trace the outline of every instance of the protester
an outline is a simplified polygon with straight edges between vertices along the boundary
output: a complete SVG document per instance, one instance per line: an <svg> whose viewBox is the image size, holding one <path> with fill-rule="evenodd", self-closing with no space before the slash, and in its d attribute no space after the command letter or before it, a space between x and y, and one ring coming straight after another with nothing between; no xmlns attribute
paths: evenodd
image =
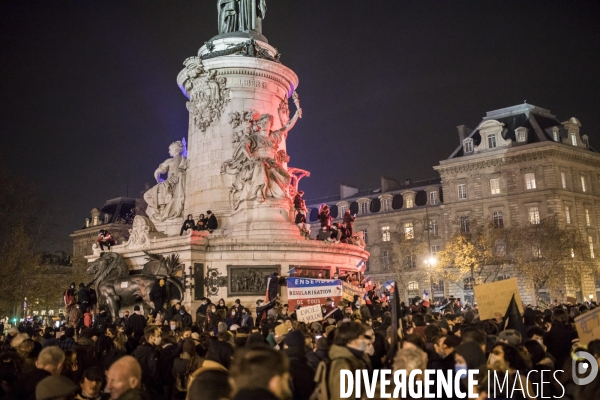
<svg viewBox="0 0 600 400"><path fill-rule="evenodd" d="M5 399L8 400L35 400L36 396L36 387L42 380L50 376L59 376L62 370L63 364L65 360L65 354L61 349L55 346L50 346L41 351L35 364L36 368L29 372L24 373L18 377Z"/></svg>
<svg viewBox="0 0 600 400"><path fill-rule="evenodd" d="M244 349L237 353L235 359L231 372L231 377L235 385L237 392L232 400L258 399L271 400L281 400L290 398L292 395L289 385L289 361L285 355L275 350L266 348L257 348L253 349Z"/></svg>
<svg viewBox="0 0 600 400"><path fill-rule="evenodd" d="M101 368L95 367L90 367L84 371L81 379L79 383L80 387L75 398L77 400L102 400L102 391L105 379L105 375Z"/></svg>
<svg viewBox="0 0 600 400"><path fill-rule="evenodd" d="M113 363L106 374L107 383L106 390L110 395L110 400L117 400L121 398L121 396L125 397L126 394L132 394L141 392L142 374L142 370L137 360L131 356L124 356Z"/></svg>
<svg viewBox="0 0 600 400"><path fill-rule="evenodd" d="M115 246L116 242L114 238L109 231L105 230L106 229L101 229L98 234L97 242L99 245L102 252L104 251L104 247L106 246L108 251L112 250L111 249L111 246Z"/></svg>
<svg viewBox="0 0 600 400"><path fill-rule="evenodd" d="M188 230L194 230L196 226L192 216L190 213L187 217L187 218L183 223L180 232L180 236L184 234L182 233L185 232Z"/></svg>
<svg viewBox="0 0 600 400"><path fill-rule="evenodd" d="M209 210L207 212L207 216L206 229L210 231L212 234L212 231L218 229L218 223L215 215Z"/></svg>

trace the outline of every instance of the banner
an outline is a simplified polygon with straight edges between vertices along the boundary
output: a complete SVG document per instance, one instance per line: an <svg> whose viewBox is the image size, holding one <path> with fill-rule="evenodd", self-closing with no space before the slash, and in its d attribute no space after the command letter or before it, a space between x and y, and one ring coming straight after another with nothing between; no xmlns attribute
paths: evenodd
<svg viewBox="0 0 600 400"><path fill-rule="evenodd" d="M343 299L347 301L352 302L354 301L354 295L357 295L359 299L363 299L364 293L364 289L342 281L343 288L343 292L342 295Z"/></svg>
<svg viewBox="0 0 600 400"><path fill-rule="evenodd" d="M600 339L600 307L597 307L593 310L585 313L581 315L576 317L574 320L579 338L579 344L586 345L593 340Z"/></svg>
<svg viewBox="0 0 600 400"><path fill-rule="evenodd" d="M518 283L516 278L512 278L504 280L480 285L474 286L474 296L479 310L480 320L493 319L498 312L504 318L513 294L521 315L523 314L523 309L518 287Z"/></svg>
<svg viewBox="0 0 600 400"><path fill-rule="evenodd" d="M303 307L297 310L296 311L297 321L304 322L308 324L321 321L323 317L321 306L320 304L316 304L318 305Z"/></svg>
<svg viewBox="0 0 600 400"><path fill-rule="evenodd" d="M331 298L336 305L342 298L342 280L315 279L295 278L286 278L288 302L289 307L292 311L299 306L325 305L327 298Z"/></svg>

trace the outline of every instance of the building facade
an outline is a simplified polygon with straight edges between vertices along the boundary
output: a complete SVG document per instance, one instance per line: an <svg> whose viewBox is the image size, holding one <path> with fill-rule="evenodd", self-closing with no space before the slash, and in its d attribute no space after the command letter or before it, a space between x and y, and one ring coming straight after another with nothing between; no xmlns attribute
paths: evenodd
<svg viewBox="0 0 600 400"><path fill-rule="evenodd" d="M401 184L387 178L381 178L381 188L363 192L342 185L339 196L310 201L310 222L315 223L319 205L325 203L330 206L334 217L339 217L348 206L357 216L355 229L366 230L367 249L371 254L368 273L376 280L398 279L403 284L405 299L422 294L424 288L438 298L451 295L471 301L473 297L472 286L477 283L466 277L456 282L439 282L429 283L428 264L456 229L469 229L469 220L489 220L500 226L534 224L546 217L557 216L561 225L578 232L589 247L590 257L595 258L594 249L598 249L598 222L600 218L600 154L590 146L588 136L581 133L581 123L575 118L560 122L549 110L526 104L490 111L473 130L463 125L457 127L460 143L448 159L440 161L434 168L439 174L439 178L428 181ZM554 290L543 288L538 295L548 301L553 300L566 301L566 297L574 297L579 301L600 295L600 283L589 275L576 286L565 283L564 287ZM401 239L415 235L418 224L430 227L426 231L428 248L412 261L409 256L396 253L407 251L406 247L394 250L393 238ZM513 276L518 278L522 297L525 302L534 302L533 291L529 282L509 269L493 279L503 279ZM400 266L407 257L414 270ZM313 224L313 231L318 230L318 224Z"/></svg>

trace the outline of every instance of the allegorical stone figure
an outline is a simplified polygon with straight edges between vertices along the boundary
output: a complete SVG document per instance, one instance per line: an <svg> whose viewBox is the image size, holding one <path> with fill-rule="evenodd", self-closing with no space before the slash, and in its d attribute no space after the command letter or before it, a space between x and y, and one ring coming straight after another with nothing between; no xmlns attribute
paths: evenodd
<svg viewBox="0 0 600 400"><path fill-rule="evenodd" d="M260 30L256 23L256 18L264 19L266 12L266 0L218 0L218 19L219 33L237 32L255 30Z"/></svg>
<svg viewBox="0 0 600 400"><path fill-rule="evenodd" d="M185 144L181 141L175 141L169 147L169 153L171 157L159 165L154 174L155 179L158 183L144 194L144 198L148 205L147 214L152 220L161 222L180 217L183 211L185 198L185 177L187 166L187 158L183 155L185 152ZM161 179L161 174L168 174L166 180Z"/></svg>

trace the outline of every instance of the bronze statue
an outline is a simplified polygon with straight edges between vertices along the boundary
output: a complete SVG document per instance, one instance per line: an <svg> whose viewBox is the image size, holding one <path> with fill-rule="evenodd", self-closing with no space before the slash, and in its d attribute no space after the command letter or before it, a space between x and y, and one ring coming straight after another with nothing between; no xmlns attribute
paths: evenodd
<svg viewBox="0 0 600 400"><path fill-rule="evenodd" d="M142 274L130 275L129 270L124 260L120 254L112 252L106 252L88 266L87 273L94 275L94 281L100 302L106 304L111 315L117 316L121 306L128 306L136 304L141 300L145 307L144 313L155 307L149 296L153 286L157 283L157 279L158 275L143 273ZM167 285L171 285L175 288L182 294L184 293L183 287L176 277L166 276L165 279Z"/></svg>
<svg viewBox="0 0 600 400"><path fill-rule="evenodd" d="M218 9L218 25L220 34L232 32L248 32L252 30L261 33L261 21L265 18L266 10L266 0L219 0L217 5Z"/></svg>

